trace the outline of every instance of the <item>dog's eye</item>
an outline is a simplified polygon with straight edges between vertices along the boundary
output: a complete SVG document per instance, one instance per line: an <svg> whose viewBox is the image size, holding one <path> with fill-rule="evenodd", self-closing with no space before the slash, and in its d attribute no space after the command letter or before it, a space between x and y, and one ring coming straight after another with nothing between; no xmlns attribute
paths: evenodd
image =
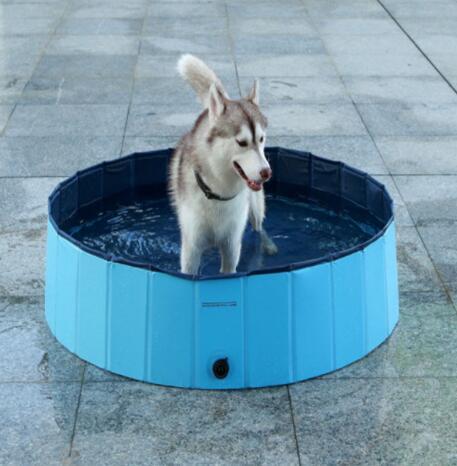
<svg viewBox="0 0 457 466"><path fill-rule="evenodd" d="M237 140L238 145L241 147L247 147L248 144L246 140L239 141Z"/></svg>
<svg viewBox="0 0 457 466"><path fill-rule="evenodd" d="M261 136L259 140L260 143L263 143L264 139L264 136Z"/></svg>

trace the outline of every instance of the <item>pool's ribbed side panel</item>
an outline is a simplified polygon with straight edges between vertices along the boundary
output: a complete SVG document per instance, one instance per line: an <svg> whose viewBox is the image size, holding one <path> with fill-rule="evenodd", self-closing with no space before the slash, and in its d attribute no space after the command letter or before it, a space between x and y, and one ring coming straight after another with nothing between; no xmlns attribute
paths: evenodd
<svg viewBox="0 0 457 466"><path fill-rule="evenodd" d="M223 281L219 280L211 280L203 282L196 282L199 291L196 306L197 315L196 340L196 375L195 386L207 388L221 388L240 387L244 386L244 355L242 298L243 286L241 279L228 279ZM230 369L228 376L224 379L215 380L212 370L212 364L215 360L228 358Z"/></svg>
<svg viewBox="0 0 457 466"><path fill-rule="evenodd" d="M59 237L57 233L50 223L48 222L47 234L46 257L46 265L45 280L46 284L45 291L45 316L51 331L55 334L56 304L56 296L58 265L58 243Z"/></svg>
<svg viewBox="0 0 457 466"><path fill-rule="evenodd" d="M79 251L79 278L77 324L77 332L76 351L83 359L90 360L98 366L104 367L106 358L106 325L107 275L107 270L109 263L97 257Z"/></svg>
<svg viewBox="0 0 457 466"><path fill-rule="evenodd" d="M332 371L335 367L333 357L333 343L334 345L331 282L331 267L330 262L316 266L292 272L293 288L292 300L294 312L294 325L296 359L295 380L301 380L317 376L323 373Z"/></svg>
<svg viewBox="0 0 457 466"><path fill-rule="evenodd" d="M385 240L382 238L364 251L365 273L366 324L366 332L367 352L371 351L381 343L389 333L388 324L388 303L386 293L386 272L385 249Z"/></svg>
<svg viewBox="0 0 457 466"><path fill-rule="evenodd" d="M398 280L396 249L396 236L395 225L393 222L384 234L383 238L385 242L385 259L388 308L388 318L389 334L392 332L399 319L399 303Z"/></svg>
<svg viewBox="0 0 457 466"><path fill-rule="evenodd" d="M78 296L78 262L81 251L72 244L59 236L58 240L57 251L58 261L55 294L56 298L55 333L63 345L73 352L76 352L76 323Z"/></svg>
<svg viewBox="0 0 457 466"><path fill-rule="evenodd" d="M46 316L51 330L62 344L85 360L114 372L137 379L167 385L213 389L255 387L290 383L324 374L361 358L387 338L398 320L398 297L394 225L390 226L385 235L362 251L335 261L293 271L220 280L193 281L103 260L79 249L62 237L49 225L48 232L46 284ZM218 358L228 358L230 369L226 379L217 379L212 372L212 364Z"/></svg>
<svg viewBox="0 0 457 466"><path fill-rule="evenodd" d="M145 361L144 356L146 343L145 338L147 290L148 271L113 262L111 274L110 297L111 301L110 338L108 343L110 352L110 370L138 379L145 379L144 371Z"/></svg>
<svg viewBox="0 0 457 466"><path fill-rule="evenodd" d="M287 272L276 274L256 275L245 277L246 288L245 292L246 330L248 336L246 344L247 360L247 365L249 373L249 385L253 387L273 385L279 383L287 383L292 381L292 375L290 369L290 341L289 316L287 310L289 306L288 302L289 296Z"/></svg>
<svg viewBox="0 0 457 466"><path fill-rule="evenodd" d="M364 314L365 305L363 297L363 252L358 252L333 262L333 287L335 330L335 342L336 368L340 368L360 358L365 354L364 341L365 337L364 332Z"/></svg>
<svg viewBox="0 0 457 466"><path fill-rule="evenodd" d="M192 387L194 378L193 369L195 363L194 332L194 318L195 282L186 280L160 273L148 272L155 274L152 288L150 294L152 298L151 307L149 336L150 342L150 352L149 367L150 381L161 384L185 387Z"/></svg>

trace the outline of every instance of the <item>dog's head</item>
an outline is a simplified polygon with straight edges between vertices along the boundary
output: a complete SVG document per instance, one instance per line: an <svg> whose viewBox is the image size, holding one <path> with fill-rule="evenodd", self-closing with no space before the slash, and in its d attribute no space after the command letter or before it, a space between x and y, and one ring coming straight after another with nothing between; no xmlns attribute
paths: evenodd
<svg viewBox="0 0 457 466"><path fill-rule="evenodd" d="M259 105L259 90L258 81L254 82L252 89L246 97L239 100L231 100L215 84L211 85L208 98L208 111L209 127L207 143L211 147L211 151L218 160L217 165L223 164L225 170L230 169L245 182L248 187L254 191L258 191L262 188L262 184L271 178L272 172L264 153L266 137L267 120L260 110Z"/></svg>

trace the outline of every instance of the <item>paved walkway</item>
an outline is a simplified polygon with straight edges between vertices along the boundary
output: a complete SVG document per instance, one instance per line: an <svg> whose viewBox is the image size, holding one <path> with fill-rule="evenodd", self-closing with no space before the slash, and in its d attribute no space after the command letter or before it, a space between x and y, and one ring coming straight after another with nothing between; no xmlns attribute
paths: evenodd
<svg viewBox="0 0 457 466"><path fill-rule="evenodd" d="M290 0L233 2L120 0L0 0L0 465L274 464L457 465L457 225L457 0ZM175 75L175 60L180 52L196 52L215 67L233 95L249 87L253 77L261 78L261 98L270 121L269 143L299 148L343 160L371 173L388 186L396 201L402 320L390 341L363 360L332 375L288 387L230 393L179 390L135 383L98 370L66 352L51 337L43 321L43 277L47 194L62 177L90 164L125 153L173 145L199 111L192 94Z"/></svg>

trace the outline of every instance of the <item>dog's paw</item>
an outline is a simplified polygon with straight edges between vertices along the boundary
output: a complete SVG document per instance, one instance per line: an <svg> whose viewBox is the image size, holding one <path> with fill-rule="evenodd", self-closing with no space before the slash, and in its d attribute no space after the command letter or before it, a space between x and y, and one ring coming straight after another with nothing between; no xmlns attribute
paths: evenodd
<svg viewBox="0 0 457 466"><path fill-rule="evenodd" d="M264 253L268 255L274 255L278 253L278 248L274 242L270 239L268 237L268 240L264 242L262 246L263 248Z"/></svg>

